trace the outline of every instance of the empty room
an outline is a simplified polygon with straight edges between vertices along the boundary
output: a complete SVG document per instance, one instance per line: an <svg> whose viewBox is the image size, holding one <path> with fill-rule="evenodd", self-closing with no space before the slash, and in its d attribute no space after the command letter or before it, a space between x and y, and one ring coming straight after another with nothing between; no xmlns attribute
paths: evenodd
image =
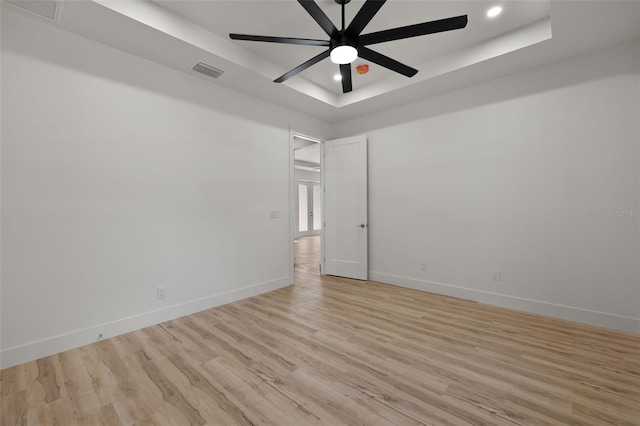
<svg viewBox="0 0 640 426"><path fill-rule="evenodd" d="M640 1L605 0L273 0L1 0L0 239L0 425L328 425L640 425Z"/></svg>

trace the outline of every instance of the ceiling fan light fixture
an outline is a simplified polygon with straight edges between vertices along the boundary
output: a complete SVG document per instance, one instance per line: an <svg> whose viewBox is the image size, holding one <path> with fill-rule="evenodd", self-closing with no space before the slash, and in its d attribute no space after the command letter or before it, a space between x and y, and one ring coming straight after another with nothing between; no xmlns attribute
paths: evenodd
<svg viewBox="0 0 640 426"><path fill-rule="evenodd" d="M330 54L330 58L333 63L338 64L349 64L355 61L358 56L358 52L356 48L352 46L348 45L342 45L336 47L331 50Z"/></svg>
<svg viewBox="0 0 640 426"><path fill-rule="evenodd" d="M352 63L359 57L407 77L412 77L417 74L418 70L393 59L367 47L369 45L465 28L468 22L468 15L463 15L442 19L362 34L365 28L387 0L366 0L347 27L345 19L345 5L351 0L335 0L341 7L341 29L338 29L320 7L316 0L296 0L328 36L330 40L270 36L230 33L229 37L234 40L318 46L323 46L327 49L275 79L274 83L282 83L312 66L329 57L332 62L339 65L341 77L343 94L353 91L352 80ZM328 4L331 0L322 0ZM357 71L363 72L362 68Z"/></svg>

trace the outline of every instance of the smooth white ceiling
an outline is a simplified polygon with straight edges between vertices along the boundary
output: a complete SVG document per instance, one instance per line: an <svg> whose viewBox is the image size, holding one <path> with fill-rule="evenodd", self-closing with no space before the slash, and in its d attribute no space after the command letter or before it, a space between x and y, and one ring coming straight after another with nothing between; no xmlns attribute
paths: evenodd
<svg viewBox="0 0 640 426"><path fill-rule="evenodd" d="M315 143L299 149L294 150L294 156L295 160L299 160L310 163L320 164L320 144Z"/></svg>
<svg viewBox="0 0 640 426"><path fill-rule="evenodd" d="M640 1L590 0L470 1L388 0L363 33L469 13L469 28L371 46L420 70L410 79L371 64L371 73L364 77L354 75L354 92L341 94L340 85L331 79L337 66L326 60L282 84L275 84L272 80L315 54L321 48L235 41L228 38L228 32L320 38L327 38L324 33L297 2L292 0L229 1L215 0L146 1L142 0L89 0L64 2L60 19L50 24L205 80L317 118L328 123L338 123L480 82L522 71L608 46L640 38ZM226 71L223 76L214 80L191 70L199 60ZM339 8L332 0L319 0L320 7L337 23ZM504 14L492 22L483 16L487 8L498 2L504 7ZM354 0L347 7L349 21L363 2ZM11 8L5 1L1 7Z"/></svg>
<svg viewBox="0 0 640 426"><path fill-rule="evenodd" d="M469 23L465 29L379 44L371 48L410 66L415 67L441 56L490 39L549 17L549 2L545 0L513 1L505 2L493 0L453 1L416 1L397 0L386 2L362 34L460 15L468 15ZM294 1L154 1L163 7L226 39L230 33L238 33L321 39L329 39L324 32L304 9ZM327 49L321 47L235 41L241 47L272 61L288 71ZM338 66L327 59L303 72L300 76L336 94L342 94L342 83L334 81L333 76L338 73ZM358 58L353 67L366 63L371 67L367 75L359 75L352 69L354 91L389 77L396 73ZM316 2L339 29L341 20L341 7L333 0L320 0ZM363 4L364 0L352 0L345 8L347 26ZM503 4L503 14L493 19L486 17L486 10L497 4Z"/></svg>

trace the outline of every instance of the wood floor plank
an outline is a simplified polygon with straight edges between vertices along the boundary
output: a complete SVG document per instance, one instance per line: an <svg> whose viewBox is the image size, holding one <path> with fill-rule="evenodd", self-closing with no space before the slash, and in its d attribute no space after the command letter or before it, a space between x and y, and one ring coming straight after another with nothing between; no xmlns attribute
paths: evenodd
<svg viewBox="0 0 640 426"><path fill-rule="evenodd" d="M143 369L162 393L162 396L165 401L174 407L185 417L189 424L202 426L207 423L196 408L187 400L174 383L171 378L166 375L166 371L162 371L151 358L148 357L144 351L138 351L135 354L139 363Z"/></svg>
<svg viewBox="0 0 640 426"><path fill-rule="evenodd" d="M247 384L264 399L277 408L280 414L275 424L310 425L334 424L339 425L344 423L327 411L325 407L319 405L317 401L304 398L297 393L289 391L282 386L282 380L293 373L289 371L283 375L279 375L260 362L255 363L248 367L244 368L235 360L224 356L217 359L218 362L228 369L234 372L237 377Z"/></svg>
<svg viewBox="0 0 640 426"><path fill-rule="evenodd" d="M228 399L235 405L241 408L246 418L255 425L276 425L280 424L281 411L276 409L272 402L267 399L262 397L252 384L242 380L242 370L247 367L235 358L227 358L233 363L240 366L238 371L228 368L229 362L225 362L225 356L222 355L217 358L209 361L202 365L204 373L210 380L219 383Z"/></svg>
<svg viewBox="0 0 640 426"><path fill-rule="evenodd" d="M0 425L26 425L27 423L28 408L27 399L27 393L26 389L21 391L13 392L1 398L0 399Z"/></svg>
<svg viewBox="0 0 640 426"><path fill-rule="evenodd" d="M190 364L179 355L172 355L168 361L172 363L174 368L184 375L187 380L189 385L203 392L207 398L198 398L199 401L203 402L202 407L210 409L217 406L217 410L213 410L213 414L207 417L212 417L221 423L248 426L252 425L253 423L239 406L230 401L224 391L216 381L210 379L197 368ZM189 389L185 386L185 392Z"/></svg>
<svg viewBox="0 0 640 426"><path fill-rule="evenodd" d="M243 426L364 425L509 425L607 425L640 426L640 336L384 284L319 275L319 237L306 237L296 241L296 285L157 325L0 371L0 426L29 425L239 425Z"/></svg>
<svg viewBox="0 0 640 426"><path fill-rule="evenodd" d="M37 360L38 372L37 380L41 385L43 389L45 403L50 403L57 400L61 397L60 391L61 387L58 381L58 376L54 363L58 359L55 355Z"/></svg>

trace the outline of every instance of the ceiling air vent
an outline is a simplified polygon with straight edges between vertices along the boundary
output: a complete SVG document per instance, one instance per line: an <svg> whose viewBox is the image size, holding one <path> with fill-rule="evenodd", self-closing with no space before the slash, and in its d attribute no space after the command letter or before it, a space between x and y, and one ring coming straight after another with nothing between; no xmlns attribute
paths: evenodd
<svg viewBox="0 0 640 426"><path fill-rule="evenodd" d="M220 77L220 76L225 72L221 70L209 65L202 62L198 62L193 68L194 71L204 74L211 77L216 78Z"/></svg>
<svg viewBox="0 0 640 426"><path fill-rule="evenodd" d="M21 9L25 10L42 18L54 21L57 21L60 12L61 6L59 2L51 0L5 0L5 2Z"/></svg>

